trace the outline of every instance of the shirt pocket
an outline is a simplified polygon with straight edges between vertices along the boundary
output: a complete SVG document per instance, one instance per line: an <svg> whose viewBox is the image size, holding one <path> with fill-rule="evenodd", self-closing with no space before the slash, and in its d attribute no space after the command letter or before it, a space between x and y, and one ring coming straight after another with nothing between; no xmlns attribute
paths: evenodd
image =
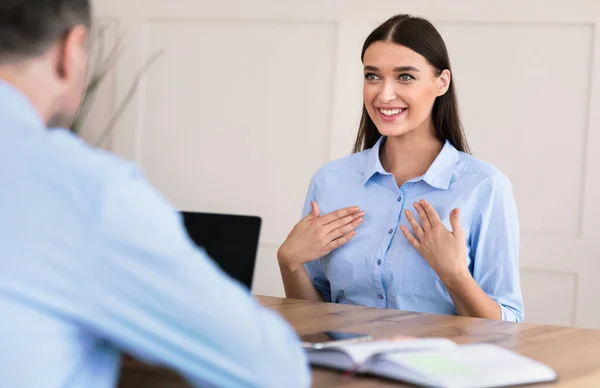
<svg viewBox="0 0 600 388"><path fill-rule="evenodd" d="M444 297L447 293L445 287L437 274L430 266L424 258L411 246L406 248L406 252L402 261L402 273L400 286L401 290L421 297L432 298L437 298Z"/></svg>

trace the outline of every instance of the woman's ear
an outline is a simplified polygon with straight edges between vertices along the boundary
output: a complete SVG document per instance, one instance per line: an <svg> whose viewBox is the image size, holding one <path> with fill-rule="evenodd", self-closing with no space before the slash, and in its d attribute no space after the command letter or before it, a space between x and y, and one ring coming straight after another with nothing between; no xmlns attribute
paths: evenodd
<svg viewBox="0 0 600 388"><path fill-rule="evenodd" d="M440 74L437 78L437 80L438 96L442 96L446 93L450 86L451 78L451 74L449 70L445 68Z"/></svg>

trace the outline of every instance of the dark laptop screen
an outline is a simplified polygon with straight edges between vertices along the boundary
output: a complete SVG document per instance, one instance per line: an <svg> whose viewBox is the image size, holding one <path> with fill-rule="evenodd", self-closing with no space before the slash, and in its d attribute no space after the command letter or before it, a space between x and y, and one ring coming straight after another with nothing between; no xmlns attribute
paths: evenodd
<svg viewBox="0 0 600 388"><path fill-rule="evenodd" d="M205 249L207 253L225 272L251 289L261 226L261 219L255 216L235 215L182 211L181 213L189 236L197 245Z"/></svg>

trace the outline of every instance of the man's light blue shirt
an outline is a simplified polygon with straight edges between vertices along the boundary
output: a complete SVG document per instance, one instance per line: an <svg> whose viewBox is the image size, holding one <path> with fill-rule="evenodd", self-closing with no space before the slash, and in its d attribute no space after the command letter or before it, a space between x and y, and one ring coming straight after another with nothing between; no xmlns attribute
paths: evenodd
<svg viewBox="0 0 600 388"><path fill-rule="evenodd" d="M177 211L146 182L135 166L101 151L92 149L66 130L48 130L27 99L8 84L0 82L0 266L0 387L106 388L115 386L119 370L120 352L124 351L144 361L175 369L195 385L226 387L304 387L310 385L309 369L295 333L278 315L261 307L244 287L228 278L210 259L189 240Z"/></svg>
<svg viewBox="0 0 600 388"><path fill-rule="evenodd" d="M410 180L398 187L393 175L385 171L380 161L379 152L386 139L382 137L372 148L328 163L317 171L311 179L303 211L304 216L310 212L310 200L316 200L323 214L345 207L358 206L365 212L363 224L357 228L357 233L351 241L324 257L305 266L314 284L326 301L440 314L457 314L451 297L437 275L424 259L405 238L398 226L404 225L411 230L403 210L408 209L419 219L412 203L424 199L431 203L446 226L450 231L449 214L453 208L461 208L461 224L467 237L467 255L465 263L474 279L488 296L501 306L503 320L522 322L524 312L519 276L519 222L510 182L498 169L454 148L449 142L445 143L440 153L424 175Z"/></svg>

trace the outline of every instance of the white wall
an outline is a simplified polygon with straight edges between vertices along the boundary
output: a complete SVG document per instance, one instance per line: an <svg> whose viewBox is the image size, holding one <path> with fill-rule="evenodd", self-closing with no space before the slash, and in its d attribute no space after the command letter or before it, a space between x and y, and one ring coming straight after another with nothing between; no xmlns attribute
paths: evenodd
<svg viewBox="0 0 600 388"><path fill-rule="evenodd" d="M600 1L455 0L383 1L353 0L255 1L233 0L96 0L97 16L116 35L124 29L127 48L114 74L96 102L97 120L92 120L87 133L97 132L104 113L109 112L124 96L142 62L159 49L166 52L146 75L141 88L123 117L107 147L140 163L149 177L180 209L257 214L264 219L254 289L259 294L284 295L274 252L298 219L310 175L324 162L349 154L356 132L361 104L362 74L359 51L366 36L379 22L401 11L426 16L440 29L449 49L467 135L476 156L497 165L512 179L521 220L521 266L527 321L600 328L600 309L595 308L600 291L600 259L600 182L600 153L593 152L600 144Z"/></svg>

